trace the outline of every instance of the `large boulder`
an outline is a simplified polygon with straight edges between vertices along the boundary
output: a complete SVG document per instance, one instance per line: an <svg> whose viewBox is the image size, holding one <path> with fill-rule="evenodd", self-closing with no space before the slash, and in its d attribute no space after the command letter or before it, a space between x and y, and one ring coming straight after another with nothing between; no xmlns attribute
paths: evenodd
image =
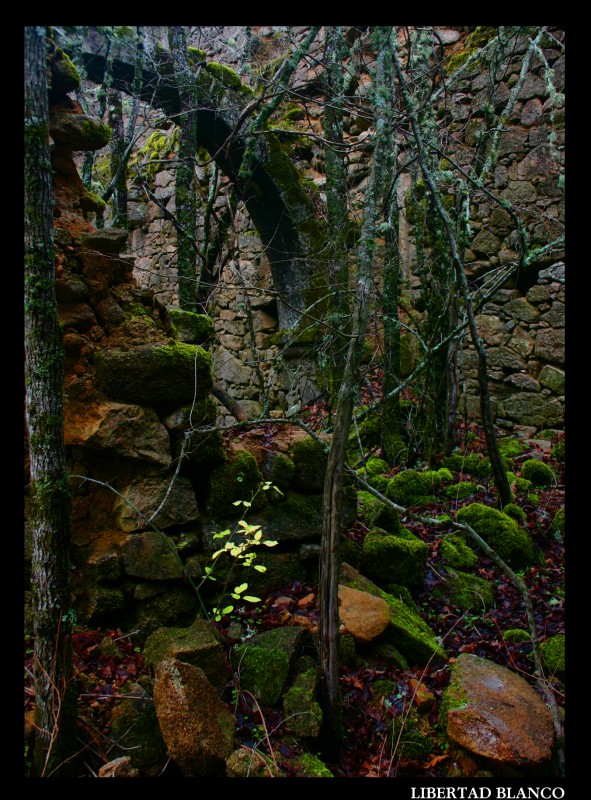
<svg viewBox="0 0 591 800"><path fill-rule="evenodd" d="M519 767L540 765L550 759L555 735L551 712L535 691L525 679L504 667L474 655L461 653L452 666L451 678L442 703L441 722L446 728L448 737L472 753L492 760Z"/></svg>
<svg viewBox="0 0 591 800"><path fill-rule="evenodd" d="M473 503L461 508L457 513L456 518L457 522L467 524L510 566L517 569L531 565L534 560L534 550L532 542L527 531L519 527L516 521L506 514L496 509L480 503Z"/></svg>
<svg viewBox="0 0 591 800"><path fill-rule="evenodd" d="M225 759L233 752L235 719L219 697L216 690L201 669L170 657L160 662L156 668L154 688L154 699L158 720L169 755L187 777L204 777L216 775L223 771Z"/></svg>
<svg viewBox="0 0 591 800"><path fill-rule="evenodd" d="M177 342L173 344L154 344L142 345L126 350L114 350L99 352L96 356L96 371L98 385L110 399L156 408L160 411L171 411L181 406L204 398L212 389L211 355L200 346Z"/></svg>

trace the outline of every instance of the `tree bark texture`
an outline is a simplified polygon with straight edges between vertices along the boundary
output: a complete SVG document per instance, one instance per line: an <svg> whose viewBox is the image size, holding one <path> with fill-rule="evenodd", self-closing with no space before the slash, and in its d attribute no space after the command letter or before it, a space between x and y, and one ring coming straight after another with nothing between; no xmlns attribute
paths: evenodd
<svg viewBox="0 0 591 800"><path fill-rule="evenodd" d="M35 717L37 727L34 760L37 775L47 776L67 774L75 734L76 708L72 681L70 591L70 495L63 434L62 383L62 342L56 306L52 217L53 201L48 126L47 70L45 28L25 27L25 355L26 417L29 447L33 542L32 569L32 588L34 601Z"/></svg>
<svg viewBox="0 0 591 800"><path fill-rule="evenodd" d="M323 525L321 545L319 595L321 613L319 630L321 667L323 678L324 717L322 734L324 751L329 754L338 753L342 738L342 721L338 668L338 633L339 629L338 590L339 571L338 546L341 531L343 502L343 484L348 436L359 377L362 351L367 325L372 268L374 260L378 201L381 197L385 150L386 106L390 99L384 87L384 68L385 48L388 38L388 28L377 28L377 51L375 101L376 137L361 233L356 281L356 291L351 323L351 335L340 385L334 419L334 425L324 485L323 504Z"/></svg>

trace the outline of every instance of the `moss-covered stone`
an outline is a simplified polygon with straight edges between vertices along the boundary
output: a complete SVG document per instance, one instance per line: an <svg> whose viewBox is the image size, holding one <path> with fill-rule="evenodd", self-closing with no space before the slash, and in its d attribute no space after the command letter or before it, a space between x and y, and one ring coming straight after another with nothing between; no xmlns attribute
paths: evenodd
<svg viewBox="0 0 591 800"><path fill-rule="evenodd" d="M281 697L289 671L289 660L287 654L281 649L242 645L237 645L232 652L231 657L232 668L239 674L241 688L250 691L262 705L274 705Z"/></svg>
<svg viewBox="0 0 591 800"><path fill-rule="evenodd" d="M316 670L312 669L297 676L293 684L283 698L283 704L285 715L285 728L296 736L315 737L319 735L323 717L321 708L315 697L317 678Z"/></svg>
<svg viewBox="0 0 591 800"><path fill-rule="evenodd" d="M242 505L233 505L237 501L244 500L250 502L258 490L263 479L253 455L245 450L234 450L225 462L214 468L211 477L211 489L208 504L208 510L213 517L234 517L241 516L245 510ZM266 501L266 493L258 492L253 510L262 507Z"/></svg>
<svg viewBox="0 0 591 800"><path fill-rule="evenodd" d="M531 481L533 486L537 487L554 485L556 482L556 477L552 469L542 461L535 459L529 459L522 464L521 471L521 477Z"/></svg>
<svg viewBox="0 0 591 800"><path fill-rule="evenodd" d="M453 475L449 469L445 467L443 467L439 469L438 468L437 473L443 483L448 482L453 480Z"/></svg>
<svg viewBox="0 0 591 800"><path fill-rule="evenodd" d="M211 365L211 354L199 346L176 342L169 345L144 345L126 350L114 350L98 352L95 358L97 381L100 388L112 399L156 408L165 412L203 398L210 392L213 385Z"/></svg>
<svg viewBox="0 0 591 800"><path fill-rule="evenodd" d="M446 564L454 568L463 570L468 569L474 566L478 559L477 555L459 534L446 534L442 539L439 548L439 553L444 559Z"/></svg>
<svg viewBox="0 0 591 800"><path fill-rule="evenodd" d="M500 511L480 503L473 503L460 509L456 516L457 522L469 524L499 556L512 567L517 569L531 565L534 561L534 551L532 542L527 532L519 528L514 519Z"/></svg>
<svg viewBox="0 0 591 800"><path fill-rule="evenodd" d="M565 508L559 508L556 512L553 519L550 529L553 534L559 538L563 540L565 533Z"/></svg>
<svg viewBox="0 0 591 800"><path fill-rule="evenodd" d="M348 438L348 444L347 448L348 460L353 464L357 464L360 455L359 448L358 437L362 444L364 451L370 450L375 447L380 445L381 441L381 425L380 418L377 412L372 412L358 422L355 430L351 431Z"/></svg>
<svg viewBox="0 0 591 800"><path fill-rule="evenodd" d="M479 488L478 485L470 481L465 481L444 487L443 492L444 496L451 499L460 500L464 500L477 493Z"/></svg>
<svg viewBox="0 0 591 800"><path fill-rule="evenodd" d="M540 503L540 499L538 495L534 493L529 493L527 496L527 502L534 507L537 507Z"/></svg>
<svg viewBox="0 0 591 800"><path fill-rule="evenodd" d="M125 683L121 690L122 699L112 708L110 716L111 735L131 758L131 763L142 777L157 777L162 771L166 763L167 755L154 704L145 689L137 683Z"/></svg>
<svg viewBox="0 0 591 800"><path fill-rule="evenodd" d="M498 441L498 445L501 455L507 458L514 458L528 451L528 447L519 438L512 436L502 438Z"/></svg>
<svg viewBox="0 0 591 800"><path fill-rule="evenodd" d="M411 532L403 528L393 535L380 528L371 528L364 539L362 554L362 569L365 575L382 587L390 583L396 583L411 588L416 588L422 585L429 551L428 545L421 540Z"/></svg>
<svg viewBox="0 0 591 800"><path fill-rule="evenodd" d="M388 738L393 746L397 747L396 752L399 757L414 761L419 761L429 758L434 748L433 732L427 720L421 717L413 706L409 712L402 715L397 715L393 718L392 727L388 734Z"/></svg>
<svg viewBox="0 0 591 800"><path fill-rule="evenodd" d="M494 598L491 584L482 578L452 569L448 567L446 571L446 582L434 588L432 592L433 596L462 611L472 609L479 611L491 608L494 603Z"/></svg>
<svg viewBox="0 0 591 800"><path fill-rule="evenodd" d="M274 452L272 456L269 468L263 471L265 478L282 491L286 491L293 481L296 469L294 462L288 455L280 452ZM273 491L270 498L272 501L274 493Z"/></svg>
<svg viewBox="0 0 591 800"><path fill-rule="evenodd" d="M197 344L202 345L208 342L212 338L214 330L213 325L213 320L205 314L199 314L173 307L167 308L167 315L173 336L176 340L190 344Z"/></svg>
<svg viewBox="0 0 591 800"><path fill-rule="evenodd" d="M202 669L211 683L219 689L223 688L227 680L226 663L224 652L211 624L198 617L189 627L162 627L153 632L146 640L143 653L147 665L155 666L164 659L172 657Z"/></svg>
<svg viewBox="0 0 591 800"><path fill-rule="evenodd" d="M547 671L547 675L550 679L555 676L564 682L565 676L565 634L556 634L540 644L540 653L543 665Z"/></svg>
<svg viewBox="0 0 591 800"><path fill-rule="evenodd" d="M441 487L441 478L437 471L428 471L420 472L413 469L409 469L397 474L389 481L386 492L387 497L399 505L406 507L420 504L438 492Z"/></svg>
<svg viewBox="0 0 591 800"><path fill-rule="evenodd" d="M398 533L401 529L401 524L399 514L387 504L377 498L368 492L364 491L357 492L358 507L364 518L366 525L370 528L381 528L391 533Z"/></svg>
<svg viewBox="0 0 591 800"><path fill-rule="evenodd" d="M465 454L455 453L443 459L443 466L448 468L453 472L465 473L482 477L488 477L491 473L490 460L486 457L476 453Z"/></svg>
<svg viewBox="0 0 591 800"><path fill-rule="evenodd" d="M529 632L525 630L521 629L510 629L504 632L503 636L506 642L527 642L531 641L531 636Z"/></svg>
<svg viewBox="0 0 591 800"><path fill-rule="evenodd" d="M497 35L497 28L490 26L478 26L473 33L468 36L464 44L464 47L452 55L447 62L446 67L446 72L449 77L466 63L469 57L477 53L493 38Z"/></svg>
<svg viewBox="0 0 591 800"><path fill-rule="evenodd" d="M382 459L373 457L368 459L365 465L365 474L370 477L375 475L379 475L389 471L388 463ZM360 475L364 474L363 468L358 471Z"/></svg>
<svg viewBox="0 0 591 800"><path fill-rule="evenodd" d="M328 457L323 446L311 438L307 437L294 441L289 448L288 454L295 466L293 481L293 488L303 492L323 492Z"/></svg>
<svg viewBox="0 0 591 800"><path fill-rule="evenodd" d="M384 599L390 608L391 616L390 624L383 635L384 643L391 643L399 650L410 665L416 664L422 666L432 660L437 663L448 658L445 651L435 638L433 632L420 616L412 611L403 601L382 590L368 578L362 575L347 564L341 564L340 583Z"/></svg>
<svg viewBox="0 0 591 800"><path fill-rule="evenodd" d="M525 523L527 520L527 514L517 504L513 503L509 503L503 507L503 512L514 519L519 523Z"/></svg>
<svg viewBox="0 0 591 800"><path fill-rule="evenodd" d="M294 757L293 762L298 772L298 777L317 778L330 778L334 777L333 775L323 762L317 756L307 753Z"/></svg>
<svg viewBox="0 0 591 800"><path fill-rule="evenodd" d="M565 462L565 443L563 440L560 440L552 447L551 451L551 455L554 460L561 462Z"/></svg>
<svg viewBox="0 0 591 800"><path fill-rule="evenodd" d="M131 155L127 167L128 176L132 181L139 172L148 184L152 184L157 174L164 168L164 164L176 145L177 129L173 128L169 131L156 130L148 137L142 147Z"/></svg>
<svg viewBox="0 0 591 800"><path fill-rule="evenodd" d="M244 86L238 74L229 67L214 61L210 61L204 65L206 70L212 74L224 85L236 91L240 91L247 90L248 93L252 93L250 87Z"/></svg>

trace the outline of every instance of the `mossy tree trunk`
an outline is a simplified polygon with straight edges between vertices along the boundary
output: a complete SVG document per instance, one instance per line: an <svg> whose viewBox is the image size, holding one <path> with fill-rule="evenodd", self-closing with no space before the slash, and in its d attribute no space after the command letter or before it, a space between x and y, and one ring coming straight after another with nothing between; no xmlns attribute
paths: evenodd
<svg viewBox="0 0 591 800"><path fill-rule="evenodd" d="M197 248L196 237L197 215L197 200L195 170L195 155L197 147L197 119L194 94L194 79L188 63L187 54L186 32L182 26L170 26L169 31L169 45L174 68L174 78L178 88L181 105L181 111L177 123L180 132L175 185L175 196L177 227L177 270L179 285L178 291L180 307L185 310L196 311L197 277Z"/></svg>
<svg viewBox="0 0 591 800"><path fill-rule="evenodd" d="M385 66L390 28L378 27L375 35L377 56L374 79L375 127L375 144L361 230L356 279L356 289L350 324L350 337L339 389L334 417L334 425L324 485L323 506L323 527L321 544L319 593L321 614L319 635L321 665L323 676L323 725L322 732L323 748L327 754L335 754L340 748L342 740L342 711L338 678L338 633L339 627L338 594L339 567L338 544L341 531L346 448L360 376L361 357L367 325L376 240L378 205L381 195L387 141L387 109L392 100L384 80Z"/></svg>
<svg viewBox="0 0 591 800"><path fill-rule="evenodd" d="M350 232L349 211L347 197L346 169L344 161L343 132L344 78L343 62L345 51L342 28L338 26L326 26L325 31L325 95L323 125L325 138L326 204L328 235L328 279L330 294L328 318L329 326L325 335L322 350L326 355L323 366L326 372L331 401L336 405L344 364L344 356L347 351L347 334L350 329L348 252Z"/></svg>
<svg viewBox="0 0 591 800"><path fill-rule="evenodd" d="M33 539L32 586L34 601L35 720L37 726L34 757L35 775L48 777L68 774L75 744L76 704L72 679L70 592L70 517L71 504L63 434L62 383L62 340L56 305L52 218L53 200L48 125L47 69L45 28L25 27L25 358L26 416L29 450Z"/></svg>
<svg viewBox="0 0 591 800"><path fill-rule="evenodd" d="M120 92L110 89L108 93L108 124L112 131L110 146L110 181L114 203L112 227L119 228L127 228L127 178L124 160L125 148L125 139L123 118L122 99Z"/></svg>

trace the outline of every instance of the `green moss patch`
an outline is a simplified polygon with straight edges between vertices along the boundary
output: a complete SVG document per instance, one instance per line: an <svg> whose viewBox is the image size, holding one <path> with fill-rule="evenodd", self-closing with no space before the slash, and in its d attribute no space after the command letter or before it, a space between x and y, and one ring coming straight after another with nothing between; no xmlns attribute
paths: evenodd
<svg viewBox="0 0 591 800"><path fill-rule="evenodd" d="M534 551L532 542L527 532L519 528L515 520L503 512L480 503L474 503L460 509L456 516L457 522L469 524L499 556L512 567L517 569L531 565L534 561Z"/></svg>
<svg viewBox="0 0 591 800"><path fill-rule="evenodd" d="M273 705L279 701L289 672L289 660L287 654L281 649L242 645L237 645L232 652L231 661L234 671L239 674L239 683L241 688L251 692L262 705Z"/></svg>
<svg viewBox="0 0 591 800"><path fill-rule="evenodd" d="M441 485L441 477L437 471L429 471L420 472L413 469L409 469L397 474L389 481L386 492L388 498L399 505L407 507L420 504L439 492Z"/></svg>
<svg viewBox="0 0 591 800"><path fill-rule="evenodd" d="M556 477L552 469L542 461L535 459L529 459L522 464L521 473L521 477L531 481L532 485L538 487L554 485L556 482Z"/></svg>
<svg viewBox="0 0 591 800"><path fill-rule="evenodd" d="M363 573L380 586L384 586L390 583L395 583L408 587L417 588L423 583L429 549L427 545L410 531L402 528L395 534L391 534L380 528L372 528L367 534L363 543L362 558L362 565Z"/></svg>

